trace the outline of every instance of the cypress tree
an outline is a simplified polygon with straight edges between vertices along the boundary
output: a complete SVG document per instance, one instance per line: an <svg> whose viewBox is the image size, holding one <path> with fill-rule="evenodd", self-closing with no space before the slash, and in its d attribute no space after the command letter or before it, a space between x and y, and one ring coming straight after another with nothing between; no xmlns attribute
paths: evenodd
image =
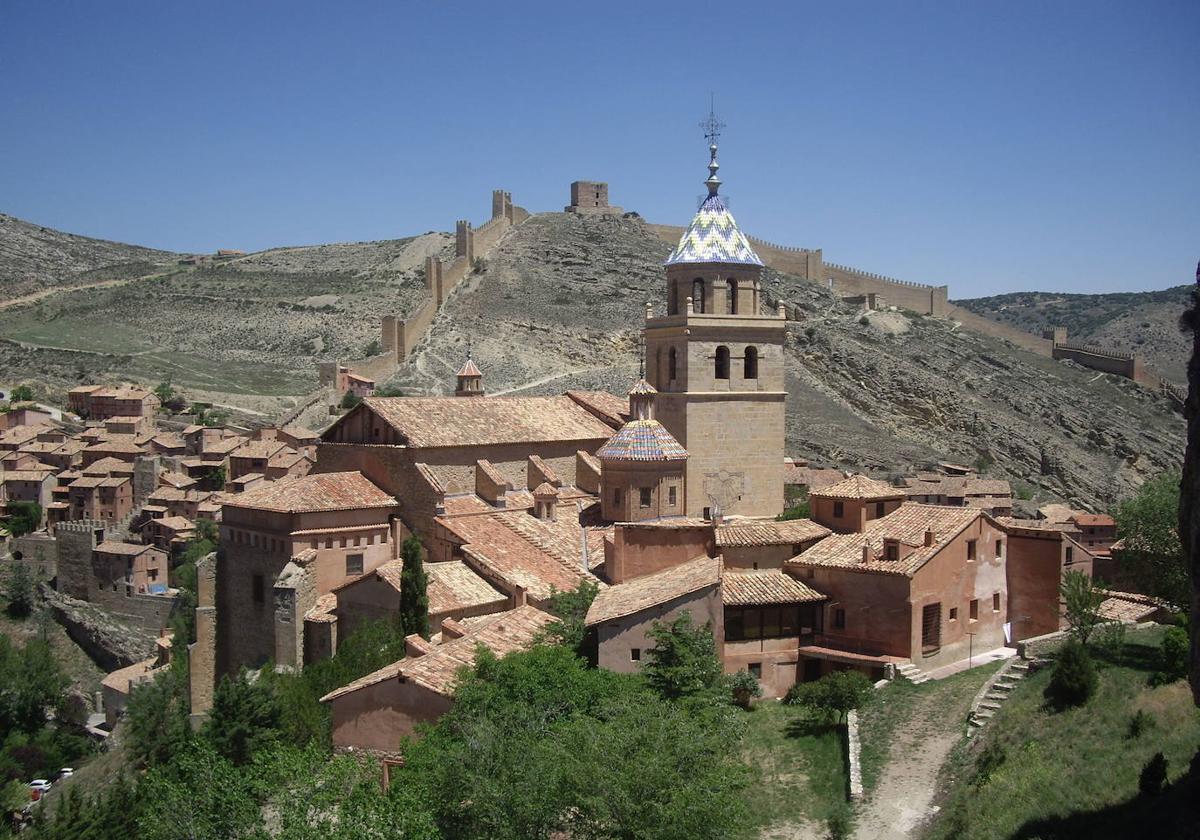
<svg viewBox="0 0 1200 840"><path fill-rule="evenodd" d="M427 579L421 555L422 547L420 541L414 536L410 536L403 542L401 552L403 564L401 579L400 604L400 618L403 631L406 636L415 633L426 639L429 638Z"/></svg>

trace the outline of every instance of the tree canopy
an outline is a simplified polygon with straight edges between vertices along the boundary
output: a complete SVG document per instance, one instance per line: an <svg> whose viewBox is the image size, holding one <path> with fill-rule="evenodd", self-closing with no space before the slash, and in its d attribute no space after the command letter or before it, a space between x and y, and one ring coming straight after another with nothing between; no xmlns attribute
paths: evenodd
<svg viewBox="0 0 1200 840"><path fill-rule="evenodd" d="M1178 513L1180 501L1180 473L1166 473L1144 483L1135 496L1121 503L1114 514L1117 525L1118 537L1125 543L1121 555L1128 569L1149 594L1165 599L1180 609L1190 603L1191 593L1189 574L1178 531Z"/></svg>

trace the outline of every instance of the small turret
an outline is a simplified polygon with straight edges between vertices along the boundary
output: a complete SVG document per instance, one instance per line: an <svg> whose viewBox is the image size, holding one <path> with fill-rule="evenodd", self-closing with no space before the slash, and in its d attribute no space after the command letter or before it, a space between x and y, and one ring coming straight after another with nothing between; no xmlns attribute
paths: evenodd
<svg viewBox="0 0 1200 840"><path fill-rule="evenodd" d="M461 397L467 397L484 396L481 371L472 359L470 347L468 346L467 358L456 374L457 380L455 395Z"/></svg>

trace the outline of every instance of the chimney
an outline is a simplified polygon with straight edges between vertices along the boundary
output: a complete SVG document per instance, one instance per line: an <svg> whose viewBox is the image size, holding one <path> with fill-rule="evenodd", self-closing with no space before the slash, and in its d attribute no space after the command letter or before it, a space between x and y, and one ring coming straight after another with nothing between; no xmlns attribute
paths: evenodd
<svg viewBox="0 0 1200 840"><path fill-rule="evenodd" d="M456 620L449 618L445 618L441 624L441 632L444 641L448 640L461 638L466 635L466 628Z"/></svg>
<svg viewBox="0 0 1200 840"><path fill-rule="evenodd" d="M873 554L872 547L869 541L864 541L862 548L862 556L861 561L864 565L873 559Z"/></svg>
<svg viewBox="0 0 1200 840"><path fill-rule="evenodd" d="M936 539L935 531L931 528L927 528L924 534L924 546L929 547L934 546Z"/></svg>
<svg viewBox="0 0 1200 840"><path fill-rule="evenodd" d="M525 587L517 586L514 589L512 597L513 599L513 609L526 605L528 601L527 590Z"/></svg>
<svg viewBox="0 0 1200 840"><path fill-rule="evenodd" d="M406 656L413 658L425 655L433 650L433 646L418 634L411 634L405 637L405 648Z"/></svg>

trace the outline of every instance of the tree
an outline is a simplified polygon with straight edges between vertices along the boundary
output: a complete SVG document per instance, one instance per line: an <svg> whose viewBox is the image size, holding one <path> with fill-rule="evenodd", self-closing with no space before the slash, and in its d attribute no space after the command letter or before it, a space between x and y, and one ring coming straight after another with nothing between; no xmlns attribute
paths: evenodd
<svg viewBox="0 0 1200 840"><path fill-rule="evenodd" d="M245 775L222 757L203 739L196 739L181 748L170 764L153 768L139 786L144 802L136 836L145 840L176 840L180 838L202 838L206 840L254 836L252 830L261 824L261 815L258 805L250 795Z"/></svg>
<svg viewBox="0 0 1200 840"><path fill-rule="evenodd" d="M787 693L784 703L805 707L818 714L827 717L836 716L837 722L844 723L850 710L860 708L871 696L873 685L868 677L859 671L845 670L828 674L815 681L795 684Z"/></svg>
<svg viewBox="0 0 1200 840"><path fill-rule="evenodd" d="M722 666L717 654L710 623L694 628L689 610L683 610L672 622L655 621L648 635L655 641L655 646L646 651L646 658L642 666L642 673L648 685L662 697L674 700L698 695L717 689L722 679Z"/></svg>
<svg viewBox="0 0 1200 840"><path fill-rule="evenodd" d="M1060 711L1085 704L1095 692L1098 682L1098 678L1093 660L1082 643L1072 637L1060 648L1050 680L1044 692L1044 696L1050 706Z"/></svg>
<svg viewBox="0 0 1200 840"><path fill-rule="evenodd" d="M214 692L212 709L201 733L219 754L235 766L246 765L256 753L275 744L278 738L281 716L281 710L272 689L261 681L252 682L244 670L236 678L224 677Z"/></svg>
<svg viewBox="0 0 1200 840"><path fill-rule="evenodd" d="M25 384L21 384L12 389L9 395L11 403L30 402L34 400L35 396L31 387Z"/></svg>
<svg viewBox="0 0 1200 840"><path fill-rule="evenodd" d="M1179 473L1166 473L1144 483L1135 496L1121 503L1115 513L1118 535L1123 542L1121 557L1126 568L1149 595L1163 598L1181 610L1190 603L1191 593L1187 566L1179 536L1180 478Z"/></svg>
<svg viewBox="0 0 1200 840"><path fill-rule="evenodd" d="M382 345L379 339L373 339L364 347L364 355L367 357L371 357L382 354L383 350Z"/></svg>
<svg viewBox="0 0 1200 840"><path fill-rule="evenodd" d="M1086 645L1096 626L1101 622L1100 607L1105 599L1105 593L1095 586L1090 574L1075 570L1070 570L1065 573L1060 584L1060 593L1065 606L1065 617L1072 635L1082 644Z"/></svg>
<svg viewBox="0 0 1200 840"><path fill-rule="evenodd" d="M347 391L343 396L340 402L340 407L347 410L352 409L362 402L362 398L352 392Z"/></svg>
<svg viewBox="0 0 1200 840"><path fill-rule="evenodd" d="M54 658L48 642L37 638L31 639L19 648L15 647L6 636L0 635L0 733L10 733L17 731L32 733L42 729L46 722L47 710L55 706L69 683Z"/></svg>
<svg viewBox="0 0 1200 840"><path fill-rule="evenodd" d="M169 378L157 384L154 389L154 393L158 398L161 404L165 406L172 401L175 396L175 391Z"/></svg>
<svg viewBox="0 0 1200 840"><path fill-rule="evenodd" d="M758 679L747 670L740 670L731 677L729 683L735 704L746 709L750 709L753 698L760 698L763 694L763 690Z"/></svg>
<svg viewBox="0 0 1200 840"><path fill-rule="evenodd" d="M224 489L227 478L226 468L223 466L217 466L207 471L202 480L206 489L215 490L219 491Z"/></svg>
<svg viewBox="0 0 1200 840"><path fill-rule="evenodd" d="M403 543L401 553L403 565L401 575L400 608L400 620L404 635L418 634L423 638L429 639L427 576L423 569L422 546L417 536L410 535Z"/></svg>
<svg viewBox="0 0 1200 840"><path fill-rule="evenodd" d="M808 518L811 514L809 499L805 498L797 500L789 507L776 517L776 521L785 521Z"/></svg>
<svg viewBox="0 0 1200 840"><path fill-rule="evenodd" d="M584 580L574 590L560 592L552 588L547 610L558 618L547 626L547 635L557 643L565 646L585 658L589 658L584 650L587 637L585 621L587 613L598 592L598 587L594 582Z"/></svg>
<svg viewBox="0 0 1200 840"><path fill-rule="evenodd" d="M1152 675L1151 682L1156 685L1167 684L1184 678L1188 676L1189 641L1187 632L1184 628L1177 626L1167 628L1160 644L1160 669Z"/></svg>
<svg viewBox="0 0 1200 840"><path fill-rule="evenodd" d="M8 528L13 536L22 536L37 530L41 526L43 511L41 505L33 501L12 501L8 503L9 516L8 521Z"/></svg>
<svg viewBox="0 0 1200 840"><path fill-rule="evenodd" d="M7 603L6 610L9 615L15 618L26 618L33 612L35 590L33 575L28 565L21 561L15 561L10 566L4 581L4 593Z"/></svg>
<svg viewBox="0 0 1200 840"><path fill-rule="evenodd" d="M134 686L130 692L125 714L129 747L134 759L143 766L152 767L166 764L192 740L192 732L189 721L189 699L187 693L186 657L173 659L171 666L158 672L152 680Z"/></svg>

